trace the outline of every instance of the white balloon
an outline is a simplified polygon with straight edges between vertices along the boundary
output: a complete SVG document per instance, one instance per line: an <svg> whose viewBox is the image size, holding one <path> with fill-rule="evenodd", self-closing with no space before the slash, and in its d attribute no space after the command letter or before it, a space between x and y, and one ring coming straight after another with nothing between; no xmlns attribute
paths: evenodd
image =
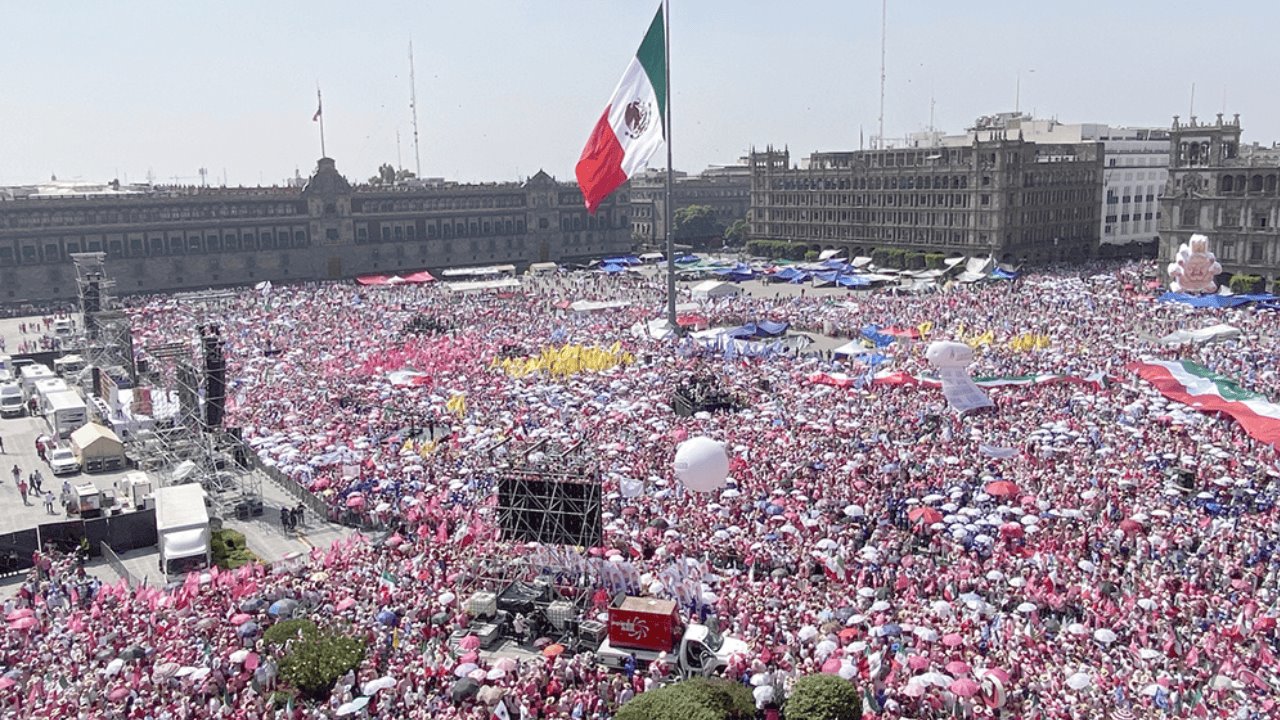
<svg viewBox="0 0 1280 720"><path fill-rule="evenodd" d="M930 343L926 351L926 359L935 367L966 367L972 363L974 358L973 349L964 343L949 341L935 341Z"/></svg>
<svg viewBox="0 0 1280 720"><path fill-rule="evenodd" d="M715 491L725 486L729 471L729 459L723 444L705 437L693 437L680 444L675 455L674 465L677 478L685 487L696 492L706 493Z"/></svg>

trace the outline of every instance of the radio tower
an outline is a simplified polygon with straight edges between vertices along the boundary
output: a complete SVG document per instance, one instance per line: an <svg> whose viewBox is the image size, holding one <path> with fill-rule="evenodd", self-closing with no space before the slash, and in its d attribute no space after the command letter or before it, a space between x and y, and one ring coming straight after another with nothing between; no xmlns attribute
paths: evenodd
<svg viewBox="0 0 1280 720"><path fill-rule="evenodd" d="M417 115L416 92L416 85L414 68L413 49L412 41L410 41L409 46L410 75L411 89L411 106L413 129L413 135L415 159L415 173L417 178L422 179L419 150L419 135Z"/></svg>

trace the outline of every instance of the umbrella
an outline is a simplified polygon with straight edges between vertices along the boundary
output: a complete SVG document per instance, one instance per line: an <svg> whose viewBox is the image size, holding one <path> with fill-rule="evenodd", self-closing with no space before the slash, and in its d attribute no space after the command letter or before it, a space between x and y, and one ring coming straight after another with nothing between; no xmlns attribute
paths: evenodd
<svg viewBox="0 0 1280 720"><path fill-rule="evenodd" d="M1099 628L1093 632L1094 639L1101 643L1108 644L1115 642L1118 639L1116 633L1109 629L1103 628Z"/></svg>
<svg viewBox="0 0 1280 720"><path fill-rule="evenodd" d="M229 619L229 624L235 626L239 626L249 622L252 618L252 616L246 613L241 612L234 615Z"/></svg>
<svg viewBox="0 0 1280 720"><path fill-rule="evenodd" d="M950 647L957 647L964 644L963 638L958 633L949 633L942 637L942 643Z"/></svg>
<svg viewBox="0 0 1280 720"><path fill-rule="evenodd" d="M121 700L129 695L131 691L129 687L123 686L118 686L111 690L108 696L109 700L113 701L117 701Z"/></svg>
<svg viewBox="0 0 1280 720"><path fill-rule="evenodd" d="M245 649L239 649L232 653L231 654L228 659L233 663L243 663L249 654L249 650Z"/></svg>
<svg viewBox="0 0 1280 720"><path fill-rule="evenodd" d="M1143 526L1137 521L1133 519L1125 519L1119 524L1119 528L1127 535L1134 535L1142 533L1144 530Z"/></svg>
<svg viewBox="0 0 1280 720"><path fill-rule="evenodd" d="M352 715L364 709L369 702L369 697L360 696L349 702L342 705L337 709L336 714L342 716Z"/></svg>
<svg viewBox="0 0 1280 720"><path fill-rule="evenodd" d="M394 611L388 609L380 611L376 616L376 619L380 624L393 626L397 624L398 620L398 617Z"/></svg>
<svg viewBox="0 0 1280 720"><path fill-rule="evenodd" d="M946 664L945 668L947 672L955 676L964 675L970 672L971 667L962 661L956 660Z"/></svg>
<svg viewBox="0 0 1280 720"><path fill-rule="evenodd" d="M499 702L506 693L506 688L495 686L486 686L481 688L477 694L477 700L489 705L494 705Z"/></svg>
<svg viewBox="0 0 1280 720"><path fill-rule="evenodd" d="M987 494L997 497L1010 497L1018 495L1020 491L1017 485L1008 481L998 481L987 484L984 489Z"/></svg>
<svg viewBox="0 0 1280 720"><path fill-rule="evenodd" d="M818 629L812 625L806 625L801 627L798 633L798 637L800 641L805 642L812 640L818 635Z"/></svg>
<svg viewBox="0 0 1280 720"><path fill-rule="evenodd" d="M496 667L489 670L486 674L486 680L499 680L505 678L507 674L507 671Z"/></svg>
<svg viewBox="0 0 1280 720"><path fill-rule="evenodd" d="M493 668L503 670L509 673L516 671L518 667L518 663L513 657L501 657L493 663Z"/></svg>
<svg viewBox="0 0 1280 720"><path fill-rule="evenodd" d="M550 658L554 658L564 653L565 649L566 649L564 645L557 643L553 643L543 648L542 653L544 657Z"/></svg>
<svg viewBox="0 0 1280 720"><path fill-rule="evenodd" d="M940 687L948 687L954 679L950 676L937 672L927 672L917 677L921 683L930 684Z"/></svg>
<svg viewBox="0 0 1280 720"><path fill-rule="evenodd" d="M937 510L927 507L918 507L908 512L908 518L912 523L920 525L931 525L942 521L943 515Z"/></svg>
<svg viewBox="0 0 1280 720"><path fill-rule="evenodd" d="M459 642L459 646L461 649L469 651L478 649L481 645L481 639L473 633L462 638Z"/></svg>
<svg viewBox="0 0 1280 720"><path fill-rule="evenodd" d="M480 683L470 678L463 678L454 683L450 691L450 698L456 702L460 702L473 696L480 690Z"/></svg>
<svg viewBox="0 0 1280 720"><path fill-rule="evenodd" d="M1092 685L1093 681L1092 676L1085 672L1078 672L1069 676L1066 680L1066 684L1072 689L1077 690L1081 690Z"/></svg>
<svg viewBox="0 0 1280 720"><path fill-rule="evenodd" d="M454 675L460 678L464 678L479 667L473 662L459 664L454 670Z"/></svg>
<svg viewBox="0 0 1280 720"><path fill-rule="evenodd" d="M762 685L754 688L752 692L753 697L758 705L764 705L773 701L774 697L774 688L770 685Z"/></svg>
<svg viewBox="0 0 1280 720"><path fill-rule="evenodd" d="M291 599L281 599L271 604L268 610L268 614L274 617L287 616L292 614L299 606L298 601Z"/></svg>
<svg viewBox="0 0 1280 720"><path fill-rule="evenodd" d="M258 632L259 628L258 624L254 622L247 622L237 628L237 635L244 637L252 636Z"/></svg>
<svg viewBox="0 0 1280 720"><path fill-rule="evenodd" d="M120 658L115 658L106 667L104 671L106 675L111 676L120 672L123 668L125 664L124 660Z"/></svg>
<svg viewBox="0 0 1280 720"><path fill-rule="evenodd" d="M368 682L363 685L361 690L364 695L372 696L381 690L388 689L394 686L396 682L394 677L387 675Z"/></svg>
<svg viewBox="0 0 1280 720"><path fill-rule="evenodd" d="M7 614L5 619L9 622L12 622L19 619L34 616L34 611L30 608L20 608L22 609L17 609Z"/></svg>
<svg viewBox="0 0 1280 720"><path fill-rule="evenodd" d="M447 591L440 594L437 598L438 602L443 605L447 605L451 603L456 599L456 594Z"/></svg>
<svg viewBox="0 0 1280 720"><path fill-rule="evenodd" d="M1068 625L1066 629L1068 633L1075 635L1084 635L1088 633L1088 628L1081 623L1077 622Z"/></svg>
<svg viewBox="0 0 1280 720"><path fill-rule="evenodd" d="M239 610L244 613L253 613L259 611L267 602L261 598L252 598L241 602L239 606Z"/></svg>
<svg viewBox="0 0 1280 720"><path fill-rule="evenodd" d="M930 661L926 656L920 655L911 655L907 660L908 667L912 670L922 670L928 668Z"/></svg>
<svg viewBox="0 0 1280 720"><path fill-rule="evenodd" d="M956 695L960 697L971 697L979 692L980 687L976 681L968 678L963 678L953 681L949 686L949 690Z"/></svg>
<svg viewBox="0 0 1280 720"><path fill-rule="evenodd" d="M336 612L342 612L355 606L357 603L355 599L350 597L346 597L339 601L335 608Z"/></svg>
<svg viewBox="0 0 1280 720"><path fill-rule="evenodd" d="M1024 614L1028 614L1036 611L1038 605L1028 602L1023 602L1016 607L1017 611Z"/></svg>
<svg viewBox="0 0 1280 720"><path fill-rule="evenodd" d="M842 663L839 658L829 658L822 664L821 669L822 673L835 675L839 673Z"/></svg>

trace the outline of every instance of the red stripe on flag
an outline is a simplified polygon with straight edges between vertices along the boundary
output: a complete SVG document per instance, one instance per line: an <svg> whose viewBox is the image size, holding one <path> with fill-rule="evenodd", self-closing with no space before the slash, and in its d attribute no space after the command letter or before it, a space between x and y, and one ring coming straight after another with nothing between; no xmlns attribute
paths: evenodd
<svg viewBox="0 0 1280 720"><path fill-rule="evenodd" d="M628 180L621 166L626 154L609 124L610 107L607 107L595 126L575 168L575 172L588 211L593 214L605 198Z"/></svg>
<svg viewBox="0 0 1280 720"><path fill-rule="evenodd" d="M1243 402L1229 400L1215 394L1195 395L1188 393L1182 383L1165 366L1140 363L1130 363L1127 368L1155 387L1165 397L1188 406L1203 413L1220 412L1233 418L1252 437L1280 449L1280 420L1256 413Z"/></svg>

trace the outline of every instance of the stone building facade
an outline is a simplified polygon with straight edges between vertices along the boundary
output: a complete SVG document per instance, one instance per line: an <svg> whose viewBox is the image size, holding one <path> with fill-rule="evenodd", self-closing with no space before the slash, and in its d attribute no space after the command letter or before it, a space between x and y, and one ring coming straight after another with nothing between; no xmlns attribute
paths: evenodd
<svg viewBox="0 0 1280 720"><path fill-rule="evenodd" d="M746 165L708 168L695 177L679 172L675 173L673 191L673 208L676 210L693 205L705 205L711 207L719 223L727 228L736 220L745 219L750 205L751 181L750 169ZM649 170L632 178L630 195L633 236L637 242L648 245L660 245L666 238L665 195L666 170Z"/></svg>
<svg viewBox="0 0 1280 720"><path fill-rule="evenodd" d="M914 251L991 256L1005 263L1080 261L1095 255L1099 241L1103 154L1101 143L1034 143L999 135L962 146L814 153L803 168L791 167L789 151L770 149L750 154L751 185L750 238L791 241L819 250L842 249L852 256L869 255L875 248L897 248Z"/></svg>
<svg viewBox="0 0 1280 720"><path fill-rule="evenodd" d="M303 188L184 188L115 195L0 200L0 304L75 298L75 273L70 253L105 251L108 269L122 294L207 288L259 282L349 278L364 273L388 273L479 264L577 260L624 252L631 248L629 189L621 188L592 216L587 214L577 185L558 182L542 171L522 183L460 185L426 188L352 187L337 170L333 159L323 158Z"/></svg>
<svg viewBox="0 0 1280 720"><path fill-rule="evenodd" d="M1273 280L1280 276L1280 146L1242 145L1239 115L1226 122L1220 113L1213 123L1202 123L1194 116L1185 124L1175 115L1171 135L1171 159L1169 177L1162 203L1160 254L1162 269L1176 255L1178 248L1194 234L1204 234L1226 274L1245 273Z"/></svg>

